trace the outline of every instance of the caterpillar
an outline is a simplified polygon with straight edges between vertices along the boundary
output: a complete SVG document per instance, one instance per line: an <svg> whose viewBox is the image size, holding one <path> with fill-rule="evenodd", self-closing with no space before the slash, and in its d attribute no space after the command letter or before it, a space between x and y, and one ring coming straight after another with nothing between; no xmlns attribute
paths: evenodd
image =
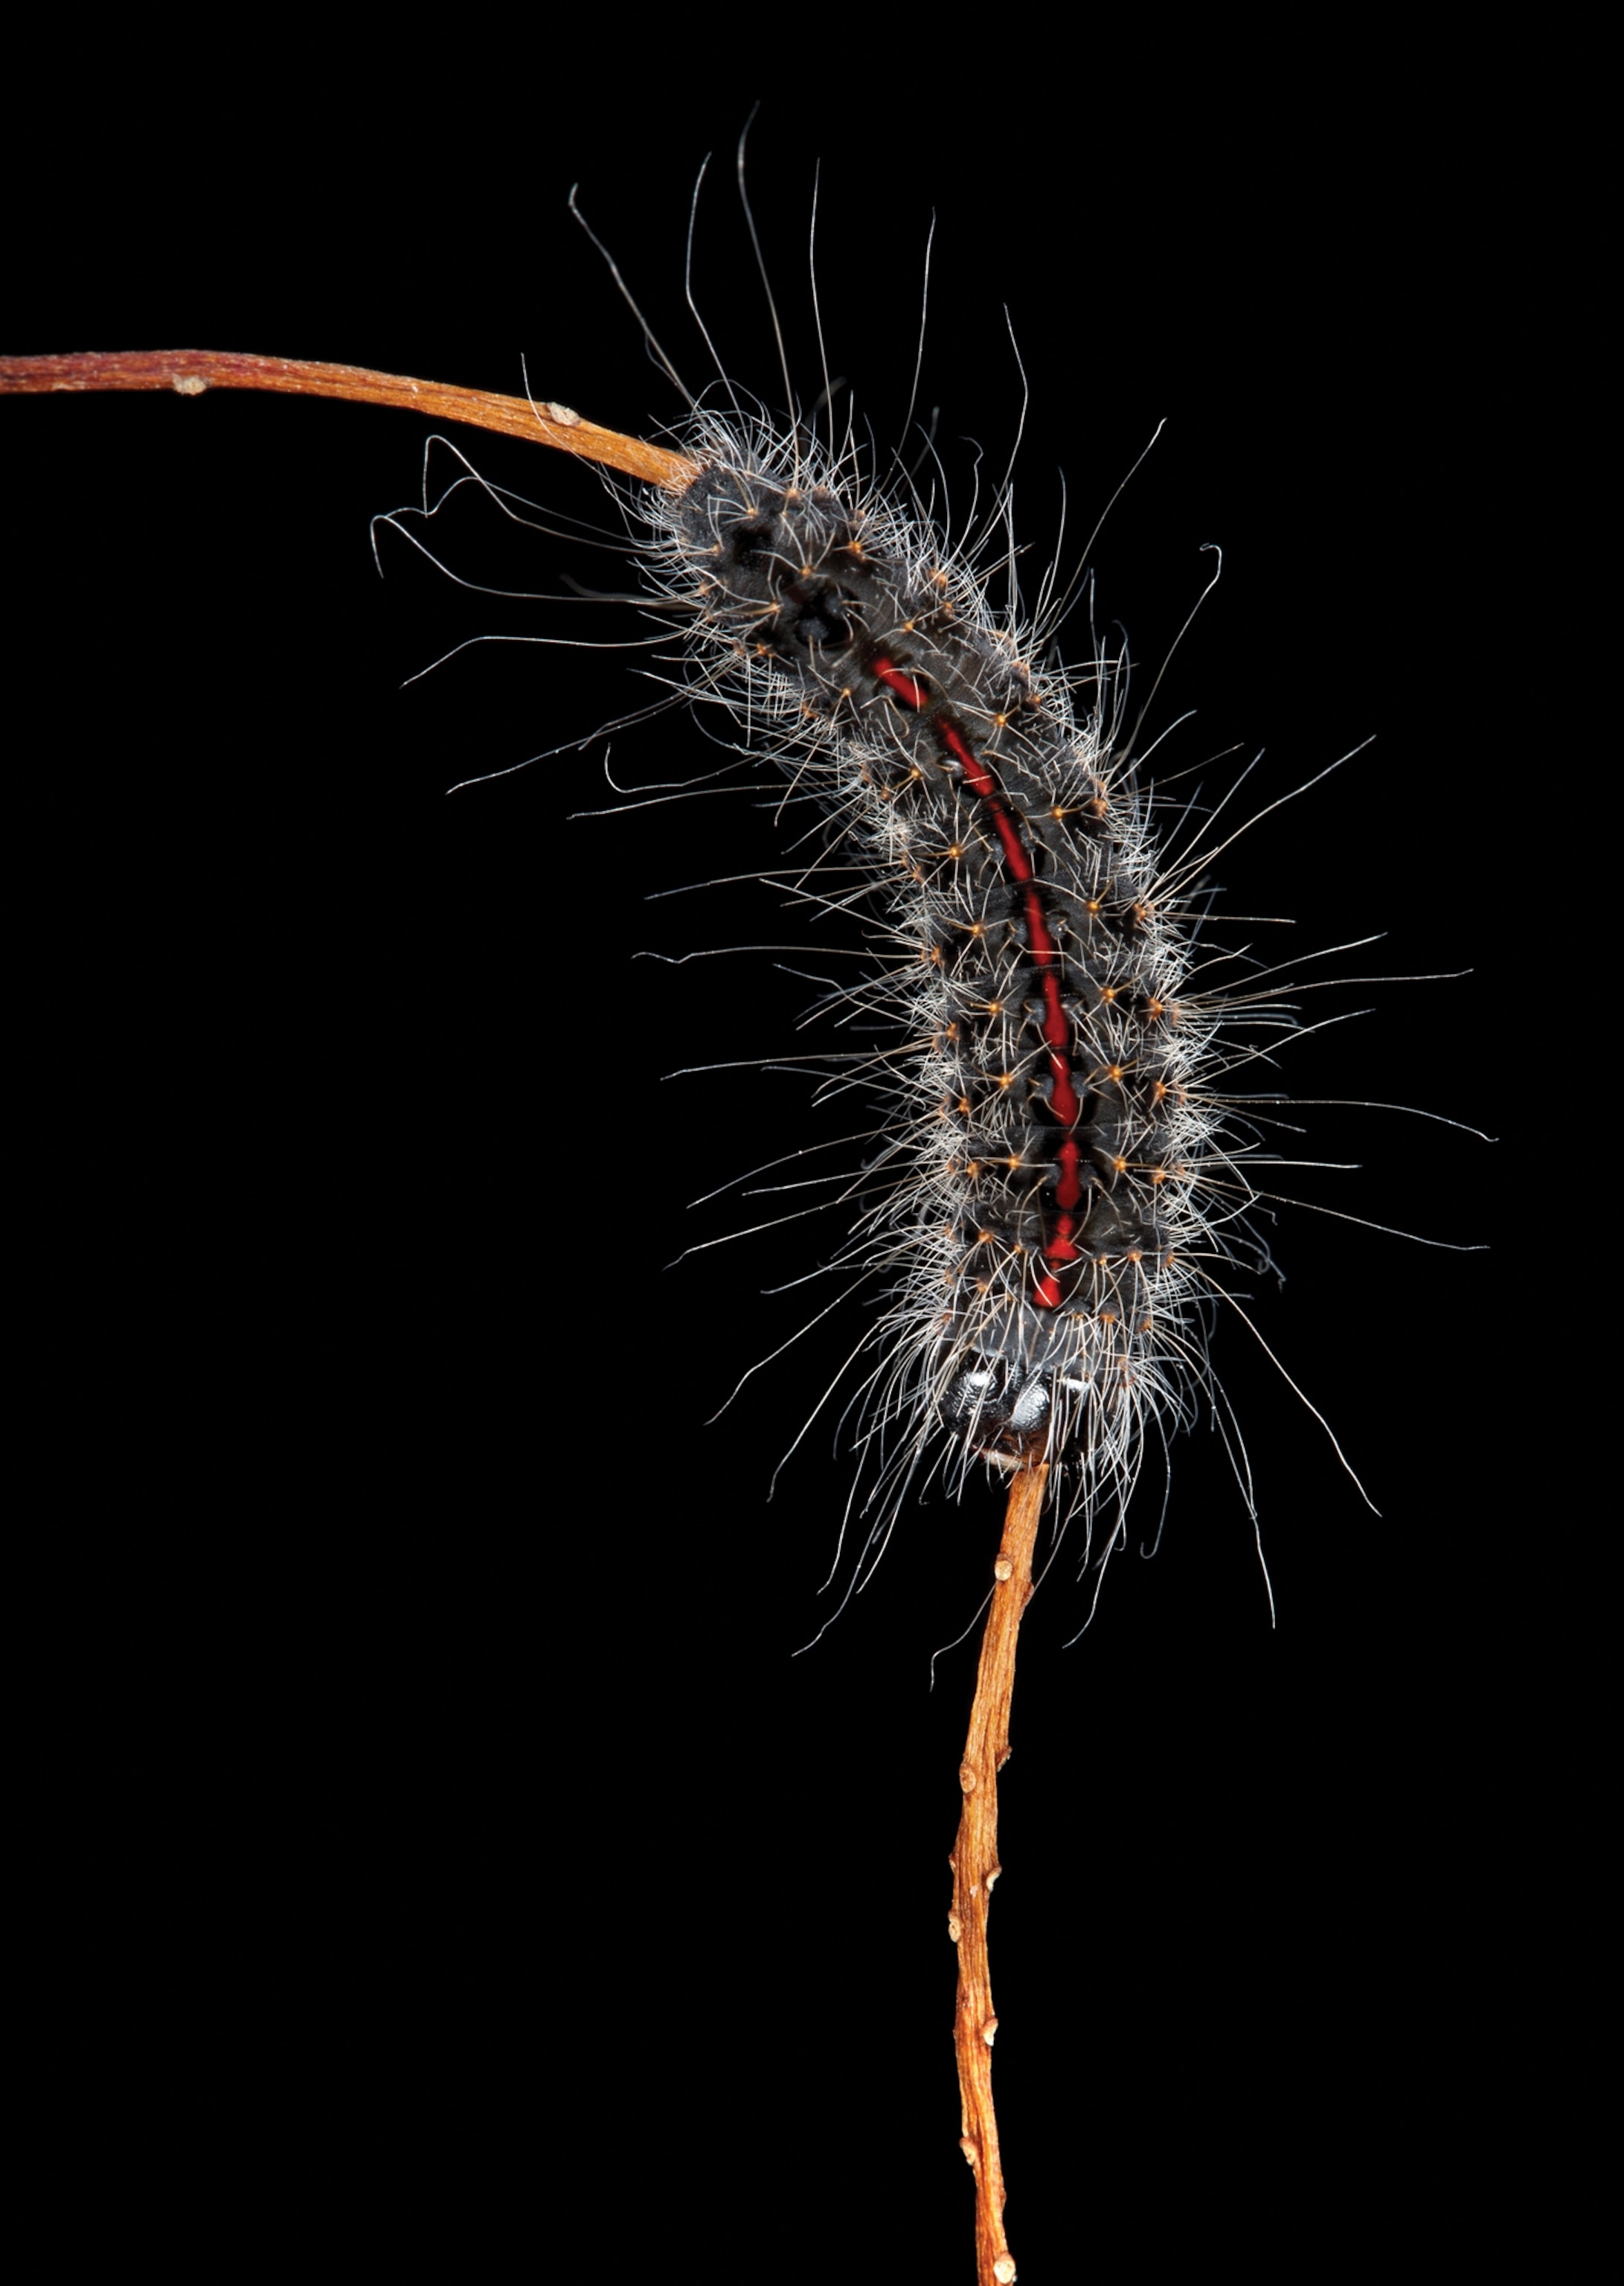
<svg viewBox="0 0 1624 2286"><path fill-rule="evenodd" d="M826 1014L880 1038L839 1059L831 1088L876 1106L859 1170L836 1178L863 1206L837 1263L879 1289L855 1440L872 1447L883 1521L922 1471L957 1483L972 1458L1013 1466L1036 1452L1075 1470L1083 1505L1126 1497L1149 1419L1168 1431L1205 1379L1196 1262L1214 1263L1247 1200L1233 1153L1221 1152L1213 1002L1194 996L1186 926L1203 861L1157 851L1149 802L1124 752L1126 660L1101 647L1083 679L1040 667L1049 637L988 608L985 582L915 501L889 499L867 474L850 431L835 452L810 433L702 404L677 445L696 471L682 486L651 491L640 554L660 611L686 638L694 698L725 709L749 762L768 754L791 781L781 807L796 858L781 886L797 903L867 916L876 961L826 995ZM1233 1200L1216 1218L1204 1199L1227 1177Z"/></svg>
<svg viewBox="0 0 1624 2286"><path fill-rule="evenodd" d="M794 1186L833 1189L856 1224L823 1270L874 1303L842 1427L861 1461L869 1540L851 1581L887 1538L905 1496L938 1475L957 1492L970 1463L1047 1464L1085 1525L1085 1561L1103 1514L1100 1568L1115 1546L1149 1436L1163 1446L1214 1396L1205 1337L1228 1269L1267 1267L1245 1163L1274 1163L1244 1119L1275 1098L1254 1086L1241 1114L1220 1073L1259 1062L1236 1028L1289 1031L1296 1022L1278 964L1257 972L1205 945L1199 985L1191 980L1208 863L1200 797L1159 798L1132 753L1126 639L1097 637L1085 674L1070 677L1055 658L1055 635L1079 598L1047 582L1034 620L988 599L1016 553L1000 492L968 548L956 544L906 471L879 482L851 410L777 423L723 374L688 401L688 415L620 494L645 597L690 664L661 666L758 784L763 756L789 780L775 807L794 858L772 881L803 912L865 919L865 959L855 982L828 985L817 1015L879 1043L812 1054L825 1095L863 1101L873 1115L853 1164ZM418 540L468 480L464 471L434 501L385 519ZM568 442L577 414L553 404L538 409L553 442ZM777 1147L756 1184L805 1157ZM542 515L492 494L511 517ZM1248 988L1219 984L1228 961Z"/></svg>
<svg viewBox="0 0 1624 2286"><path fill-rule="evenodd" d="M310 747L298 743L302 721L308 741L313 737L309 726L320 718L317 695L321 692L322 678L309 663L318 656L315 647L321 638L312 624L302 635L291 628L269 654L299 662L303 671L296 677L302 687L297 708L291 714L278 714L279 739L266 748L263 761L249 770L249 782L264 788L280 781L271 772L293 773L297 788L294 824L282 823L272 836L271 846L280 854L301 848L338 831L346 853L345 879L351 885L366 880L369 843L375 846L380 832L380 820L387 815L399 781L391 780L387 765L390 758L381 753L368 762L363 776L364 794L355 799L353 811L342 807L349 798L343 793L344 773L339 764L348 761L353 768L353 757L343 755L338 741L308 760ZM358 972L362 978L379 972L385 963L396 973L403 966L417 983L428 983L428 963L420 969L416 965L420 957L412 952L412 924L435 927L435 898L425 885L434 877L423 863L422 851L428 845L428 827L418 821L428 816L427 804L420 813L415 810L409 845L391 840L387 843L389 867L399 867L413 884L414 896L387 906L362 904L361 910L374 919L387 915L388 929L373 926L362 933L365 945ZM596 874L596 861L559 860L562 830L555 827L547 854L553 861L549 875L543 881L535 879L533 859L524 866L516 865L512 874L499 871L502 851L487 847L481 849L482 863L494 870L486 875L487 903L501 907L506 901L518 899L522 872L530 872L531 898L522 917L515 911L511 939L507 942L508 957L516 974L523 956L522 946L532 940L536 924L536 899L561 901L571 878L572 863ZM258 737L255 717L261 706L255 686L245 686L256 690L254 705L245 704L239 686L236 711L229 716L232 735L224 753L218 745L207 753L208 776L200 771L195 775L173 761L167 761L160 770L149 766L139 774L151 799L154 786L173 787L184 782L187 808L195 815L204 814L209 784L216 784L235 765L240 766L245 745ZM1112 1808L1120 1802L1122 1789L1132 1784L1140 1765L1136 1758L1134 1740L1122 1738L1116 1712L1110 1718L1096 1717L1100 1730L1113 1732L1111 1753L1092 1759L1097 1765L1088 1771L1089 1820L1110 1825ZM312 497L287 561L279 569L291 587L302 581L306 596L316 591L316 583L328 577L325 564L317 564L311 534L314 526L334 514L340 480L336 473L326 469L324 462L324 485L318 496ZM482 1012L478 973L468 974L459 1002L458 1022L465 1033L472 1029L481 1043L494 1047L503 1039L515 1059L528 1053L529 1035L522 1029L517 1012L505 1017L488 1037L482 1029ZM1113 1679L1121 1693L1115 1707L1131 1709L1131 1726L1143 1724L1148 1719L1143 1701L1131 1694L1133 1684L1142 1684L1153 1671L1160 1679L1166 1704L1173 1705L1172 1689L1176 1678L1171 1668L1176 1662L1171 1653L1167 1665L1152 1668L1154 1654L1137 1644L1136 1653L1145 1663L1137 1675L1125 1672L1110 1646L1102 1651L1102 1672ZM477 1157L473 1144L465 1144L470 1176L479 1163L498 1166L506 1174L505 1157L499 1140L480 1124L482 1112L498 1108L494 1099L467 1088L462 1114L467 1126L479 1131ZM436 1044L453 1044L449 1020L443 1027L438 1018L426 1026L420 1021L414 1027L404 1001L398 1016L390 1020L388 1036L399 1067L404 1068L410 1055L422 1051L424 1029ZM550 1022L558 1021L556 1013L561 1002L592 1001L594 988L577 977L561 981L555 971L536 985L532 966L527 996L533 1005L539 1001ZM437 703L432 685L420 685L415 703L422 709L419 720L428 719L430 744L437 740L441 750L434 757L436 793L449 774L444 765L448 737L445 709ZM490 761L493 748L499 752L500 734L489 716L476 716L472 721L459 724L456 733L458 754L471 754L477 761ZM1227 1833L1222 1846L1228 1858L1255 1853L1251 1862L1264 1864L1268 1819L1261 1811L1257 1817L1243 1817L1239 1823L1243 1839L1237 1841L1233 1831ZM376 1005L378 995L363 982L347 1005L354 1010L355 1021L333 1027L332 1063L335 1070L340 1063L340 1037L347 1042L367 1037L366 1019ZM502 1344L482 1344L480 1351L488 1391L506 1389L510 1384L501 1378L503 1352L512 1352L529 1313L514 1311L514 1323L504 1334ZM619 1053L618 1037L600 1003L577 1008L579 1020L586 1029L586 1037L612 1064ZM400 1274L404 1279L407 1264L421 1252L414 1242L412 1218L407 1214L388 1217L388 1260L400 1263ZM750 1155L748 1145L741 1150L737 1147L742 1139L733 1135L725 1145L712 1136L706 1147L710 1163L715 1166L726 1153L722 1170L728 1172L741 1161L748 1165ZM1292 698L1280 690L1277 680L1281 666L1278 643L1269 645L1270 719L1283 712L1290 720L1294 704ZM889 698L883 704L890 710L880 717L894 733L898 728L911 735L926 731L919 709L901 710ZM1181 1801L1176 1779L1165 1765L1161 1771L1157 1816L1179 1825L1179 1813L1173 1806ZM938 1440L935 1448L939 1455L970 1448L962 1437L957 1448L951 1444L952 1430L947 1424L939 1425L940 1407L928 1416L922 1407L918 1418L930 1421L930 1435ZM1349 1274L1335 1290L1335 1308L1345 1315L1363 1305L1365 1298L1351 1273L1357 1265L1350 1262ZM473 830L454 816L446 824L447 813L435 812L433 831L441 837L439 847L459 847L458 836ZM1313 900L1316 903L1326 887L1335 854L1322 849L1316 853L1315 879L1312 887ZM617 953L639 942L616 902L614 915L614 950ZM298 485L297 471L291 464L279 463L276 478L263 480L289 498L295 496ZM1198 1693L1202 1723L1220 1724L1223 1718L1212 1689ZM568 914L554 912L548 917L561 953L572 934ZM1194 1989L1175 1967L1164 1972L1164 1982L1171 1990L1182 1993L1187 2001L1192 1998ZM141 448L136 440L137 432L126 419L120 449L125 467ZM462 1076L466 1089L476 1058L466 1052L453 1057L445 1068ZM344 943L343 926L336 914L322 932L324 946L330 950ZM1135 2019L1133 2040L1125 2035L1118 2057L1118 2068L1131 2073L1134 2040L1139 2038L1139 2019ZM376 507L380 499L391 496L379 492L379 477L369 470L361 480L367 488L366 506ZM467 1338L469 1324L477 1322L479 1312L465 1309L447 1321ZM1087 2014L1110 2004L1101 1997L1098 1979L1088 1981ZM165 406L140 408L147 412L170 414L191 421L198 407ZM131 591L125 608L133 613L145 600L138 591L142 584L138 566L131 579ZM1191 1655L1189 1631L1174 1631L1171 1640L1176 1655L1187 1659ZM416 648L408 663L418 666L425 656L422 637L414 630L407 635L406 644ZM252 553L243 532L244 518L239 497L233 512L233 527L243 538L245 555ZM501 954L504 941L498 935L485 940L487 963ZM584 1122L587 1131L570 1140L584 1158L591 1138L591 1122ZM1147 1814L1147 1831L1137 1837L1146 1852L1144 1863L1155 1864ZM1171 1863L1164 1876L1170 1897L1176 1896L1177 1866ZM590 710L602 687L602 674L594 673L587 704ZM1369 720L1369 707L1361 693L1356 730L1365 728ZM209 624L199 618L208 599L204 595L192 604L192 625ZM336 717L347 728L357 713L347 700ZM544 1066L550 1075L561 1069L559 1051L551 1051ZM1367 1357L1380 1354L1376 1348L1379 1329L1364 1336ZM421 370L428 361L420 358L414 362L404 354L395 360L411 369ZM239 845L243 851L252 853L256 846L252 833L245 830ZM267 888L265 902L268 918L277 918L279 901L272 899ZM346 632L343 647L346 658L356 650L357 639L353 632ZM318 1011L322 1004L313 982L307 1004L310 1011ZM569 387L569 378L554 381L553 368L548 368L545 387ZM584 388L577 392L583 404L596 411L599 404ZM323 1117L322 1125L326 1134L341 1133L341 1124ZM365 426L364 414L332 414L332 420L342 419ZM601 914L601 890L595 880L592 910ZM149 531L145 545L149 552L155 552L163 543ZM1164 1997L1139 2003L1141 2011L1149 2005L1159 2012L1165 2004ZM467 914L474 916L480 900L471 892L467 903ZM78 528L81 532L94 528L92 508ZM652 1565L663 1560L658 1551L652 1551L640 1560ZM286 414L290 408L264 406L258 409L264 414ZM508 822L493 839L514 836L514 827ZM288 914L279 914L283 943L286 943ZM1143 2090L1140 2096L1142 2118L1152 2098ZM255 605L268 616L273 606L269 596ZM1227 1552L1215 1567L1220 1571L1231 1566L1231 1554ZM308 887L320 878L314 873L297 876ZM642 1055L652 1058L655 1053L645 1039L639 1045ZM649 1350L639 1336L638 1353L645 1362ZM568 1052L572 1068L580 1069L573 1044ZM421 1008L433 1006L427 990L419 997ZM664 1470L671 1466L669 1451L663 1455L658 1464ZM1086 692L1079 709L1087 718L1091 704ZM1075 1738L1065 1749L1070 1759L1077 1760ZM594 1187L595 1177L579 1178L589 1192ZM398 456L398 446L391 441L381 449ZM1185 1536L1189 1542L1198 1543L1204 1535L1193 1532ZM549 1295L547 1306L555 1312L561 1306L556 1297ZM1024 1750L1022 1770L1030 1770L1034 1767ZM556 1431L561 1426L555 1415L549 1414L549 1427ZM1209 1888L1203 1912L1213 1912ZM626 741L617 742L617 762L626 749ZM444 1113L435 1115L443 1123L436 1132L451 1123ZM1023 1309L1029 1307L1024 1289L1017 1294ZM246 584L249 575L246 570L239 574L233 569L233 580L240 577ZM1380 1091L1404 1097L1401 1086ZM569 806L579 807L580 795L572 792ZM186 678L177 669L177 681L184 691ZM485 1418L499 1408L487 1401ZM1032 2243L1029 2229L1023 2241L1024 2251ZM1330 751L1340 751L1341 740L1332 738ZM267 1006L275 1005L275 995L267 991ZM680 1323L685 1313L679 1305L674 1313ZM430 370L446 365L444 354ZM1045 1948L1045 1958L1054 1959L1053 1948ZM535 800L537 789L519 800ZM172 485L177 481L171 473L164 481ZM156 523L155 510L148 509L150 521ZM672 869L667 861L665 878L670 879ZM222 1027L216 1037L231 1037ZM224 560L235 565L235 559L228 554ZM578 684L582 670L577 663L576 672ZM1142 1916L1148 1909L1142 1901L1139 1909ZM1170 1947L1173 1940L1171 1926L1166 1939ZM307 437L314 432L307 427L302 433ZM410 1126L410 1120L403 1116L401 1126ZM1089 1927L1100 1926L1099 1920L1086 1923ZM390 591L386 590L385 603L390 603ZM347 498L341 514L349 513ZM368 969L371 962L377 962L379 969ZM492 892L489 885L493 879L498 886ZM500 813L511 821L513 811ZM543 774L531 772L532 782ZM1220 1846L1215 1839L1211 1846L1215 1851ZM115 626L111 635L115 639L119 631ZM536 734L533 729L528 733L534 742ZM276 679L263 674L263 682ZM124 407L126 414L138 408ZM883 704L875 698L875 712ZM253 823L250 812L244 824ZM1028 2209L1032 2202L1024 2194ZM208 663L201 659L199 671ZM381 614L373 612L374 624ZM874 2021L871 2005L868 2021ZM349 447L346 458L357 449ZM641 1368L647 1378L646 1361ZM265 545L275 536L267 535ZM308 899L303 910L310 910ZM667 1340L677 1338L668 1332ZM1041 1201L1036 1210L1041 1215ZM257 755L257 746L249 747Z"/></svg>

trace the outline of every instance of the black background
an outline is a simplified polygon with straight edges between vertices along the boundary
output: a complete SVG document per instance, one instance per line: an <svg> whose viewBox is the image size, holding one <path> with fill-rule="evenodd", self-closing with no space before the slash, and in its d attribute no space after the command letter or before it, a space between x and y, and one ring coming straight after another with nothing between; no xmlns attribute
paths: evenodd
<svg viewBox="0 0 1624 2286"><path fill-rule="evenodd" d="M47 1264L27 1391L48 1679L32 1726L90 1866L56 2101L67 2133L173 2145L144 2195L161 2218L203 2175L233 2227L336 2197L362 2240L448 2206L455 2274L532 2234L560 2274L969 2277L970 2186L958 2148L945 1934L955 1770L997 1519L993 1488L906 1510L874 1582L809 1655L851 1463L817 1430L767 1501L773 1465L861 1328L841 1313L706 1421L797 1321L835 1234L795 1226L666 1267L724 1209L687 1202L825 1131L795 1076L663 1077L795 1044L807 988L765 958L671 968L630 957L781 940L770 893L720 891L649 905L651 892L774 863L771 808L734 798L606 821L602 747L558 755L446 798L632 709L627 612L472 594L383 534L380 580L368 519L419 491L426 426L412 415L221 392L7 403L20 963ZM1253 58L1125 50L1086 85L1024 94L996 133L961 104L883 104L883 120L768 93L750 142L750 188L797 387L812 393L805 240L820 157L819 274L830 359L884 453L909 399L924 242L937 217L922 392L958 505L1021 444L1016 531L1038 566L1079 549L1158 421L1168 423L1090 559L1103 619L1119 618L1148 686L1223 546L1224 570L1155 702L1178 766L1216 790L1263 748L1249 807L1375 745L1263 824L1220 868L1226 903L1306 952L1382 931L1329 976L1469 976L1315 995L1314 1013L1373 1012L1288 1053L1303 1095L1413 1104L1500 1132L1505 1121L1504 877L1519 863L1507 714L1531 705L1501 564L1515 382L1495 354L1510 199L1489 138L1436 122L1326 46L1289 99L1254 95ZM1441 2161L1493 2046L1474 1995L1523 1879L1499 1865L1486 1892L1485 1826L1515 1821L1517 1636L1490 1584L1517 1562L1532 1304L1507 1299L1507 1151L1401 1116L1314 1109L1305 1155L1361 1163L1285 1187L1358 1218L1499 1250L1432 1250L1306 1208L1283 1210L1258 1327L1356 1470L1237 1320L1220 1323L1217 1358L1255 1470L1274 1629L1251 1530L1221 1441L1205 1428L1177 1447L1165 1532L1136 1515L1092 1629L1063 1552L1026 1621L993 1923L997 2078L1022 2277L1172 2274L1195 2243L1256 2268L1317 2274L1404 2221L1424 2244L1484 2188L1481 2155ZM72 156L73 200L41 202L6 344L20 351L198 344L339 360L555 398L655 434L677 414L600 257L569 217L570 183L689 377L709 376L681 302L688 201L712 148L694 240L695 293L728 370L781 398L765 300L739 220L732 149L750 97L541 55L512 103L503 71L420 57L411 87L232 82ZM475 501L445 528L466 577L561 597L624 575L573 540L514 539ZM590 475L520 444L464 434L473 465L541 510L605 520ZM708 751L680 712L616 734L625 784L702 768Z"/></svg>

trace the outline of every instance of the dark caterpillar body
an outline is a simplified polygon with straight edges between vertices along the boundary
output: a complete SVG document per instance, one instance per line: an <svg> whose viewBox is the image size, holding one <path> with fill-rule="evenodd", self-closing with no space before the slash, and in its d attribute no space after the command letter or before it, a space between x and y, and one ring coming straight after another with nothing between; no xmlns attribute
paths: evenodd
<svg viewBox="0 0 1624 2286"><path fill-rule="evenodd" d="M843 1259L868 1262L889 1289L868 1391L883 1422L907 1423L905 1452L916 1456L935 1422L945 1422L963 1452L1018 1459L1041 1449L1131 1478L1145 1410L1181 1412L1199 1341L1185 1255L1206 1230L1194 1179L1213 1131L1196 1083L1213 1024L1179 999L1189 957L1181 929L1158 905L1158 861L1134 773L1111 756L1122 677L1117 662L1095 656L1079 721L1070 683L1035 677L1021 631L989 610L977 581L953 562L930 524L876 495L848 461L704 415L686 444L702 473L660 504L655 560L662 598L682 613L703 666L696 697L716 697L759 729L836 822L831 854L869 871L886 960L847 1000L890 1017L905 1045L877 1068L894 1138L882 1157L893 1188L862 1220Z"/></svg>

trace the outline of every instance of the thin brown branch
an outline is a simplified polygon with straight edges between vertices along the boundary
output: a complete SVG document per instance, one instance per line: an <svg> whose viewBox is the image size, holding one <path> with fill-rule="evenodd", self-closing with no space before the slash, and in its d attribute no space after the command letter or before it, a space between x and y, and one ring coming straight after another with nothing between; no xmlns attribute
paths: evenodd
<svg viewBox="0 0 1624 2286"><path fill-rule="evenodd" d="M0 394L169 389L182 395L200 395L211 387L263 390L396 406L553 446L658 485L686 485L698 470L688 457L591 423L568 407L345 366L233 352L182 350L164 351L89 352L0 359Z"/></svg>
<svg viewBox="0 0 1624 2286"><path fill-rule="evenodd" d="M992 2047L997 2027L990 1981L987 1923L992 1889L1000 1872L997 1846L997 1774L1009 1754L1009 1726L1018 1628L1032 1588L1033 1552L1049 1464L1042 1462L1020 1469L1011 1486L983 1641L965 1754L959 1773L963 1805L953 1858L953 1881L950 1933L959 1951L954 2040L961 2098L961 2148L976 2175L976 2231L978 2286L1008 2286L1017 2274L1003 2229L1004 2186L992 2085Z"/></svg>
<svg viewBox="0 0 1624 2286"><path fill-rule="evenodd" d="M955 1847L950 1932L959 1953L954 2038L961 2099L961 2148L975 2173L977 2286L1010 2286L1017 2273L1002 2227L1005 2193L992 2085L992 2047L997 2027L990 1982L987 1924L992 1888L997 1878L997 1775L1008 1757L1017 1634L1032 1588L1032 1559L1049 1465L1039 1461L1016 1471L1010 1491L960 1779L964 1800ZM698 464L683 455L597 426L566 407L344 366L228 352L176 351L85 353L0 358L0 394L168 389L188 397L215 387L262 390L397 406L563 450L654 485L682 486L698 474Z"/></svg>

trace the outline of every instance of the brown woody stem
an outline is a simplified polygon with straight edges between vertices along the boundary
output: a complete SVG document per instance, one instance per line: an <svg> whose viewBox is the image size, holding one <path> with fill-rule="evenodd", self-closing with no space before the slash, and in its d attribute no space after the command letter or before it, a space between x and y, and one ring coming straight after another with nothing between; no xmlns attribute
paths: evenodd
<svg viewBox="0 0 1624 2286"><path fill-rule="evenodd" d="M959 1951L955 2044L961 2101L961 2147L976 2175L976 2229L978 2286L1010 2286L1016 2274L1001 2222L1005 2195L992 2085L992 2045L997 2028L990 1983L987 1925L991 1890L1000 1871L997 1852L997 1775L1008 1757L1017 1633L1032 1587L1032 1558L1049 1465L1040 1462L1019 1469L1011 1486L960 1778L963 1804L955 1847L950 1932ZM396 406L553 446L658 485L685 485L699 470L687 457L588 422L568 408L349 367L230 352L177 350L0 358L0 394L168 389L194 396L211 387L255 389Z"/></svg>
<svg viewBox="0 0 1624 2286"><path fill-rule="evenodd" d="M211 387L264 390L400 406L553 446L658 485L685 485L698 470L686 456L595 425L564 406L389 374L371 369L242 353L182 350L164 351L90 352L0 359L0 394L170 389L182 395L200 395Z"/></svg>
<svg viewBox="0 0 1624 2286"><path fill-rule="evenodd" d="M976 2230L978 2286L1008 2286L1017 2274L1003 2229L1004 2187L992 2084L992 2046L997 2026L991 1990L987 1927L992 1888L1000 1872L997 1846L997 1774L1009 1754L1009 1726L1018 1628L1032 1588L1033 1554L1048 1466L1040 1462L1019 1470L1011 1486L982 1648L965 1752L959 1773L963 1805L953 1857L953 1882L950 1931L959 1954L954 2036L961 2101L961 2148L976 2175Z"/></svg>

